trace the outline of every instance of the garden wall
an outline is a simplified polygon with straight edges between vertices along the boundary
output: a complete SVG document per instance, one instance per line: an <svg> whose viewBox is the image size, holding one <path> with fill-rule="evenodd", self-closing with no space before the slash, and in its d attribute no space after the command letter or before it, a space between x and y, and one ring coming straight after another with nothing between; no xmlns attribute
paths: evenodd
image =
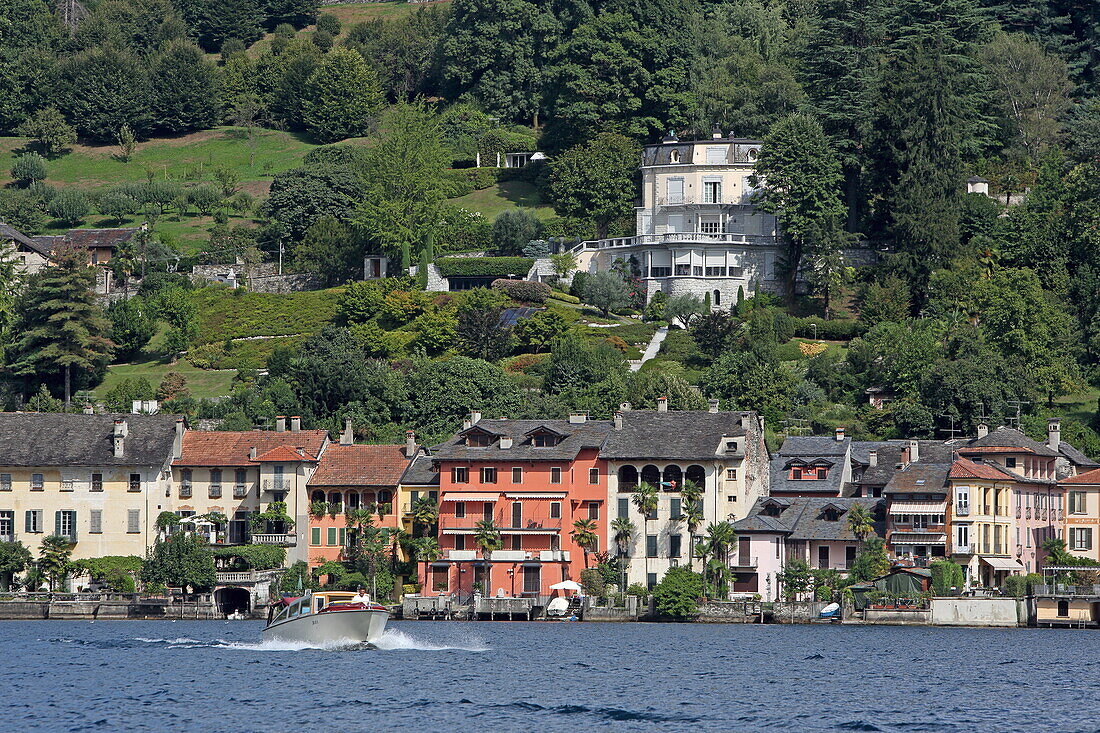
<svg viewBox="0 0 1100 733"><path fill-rule="evenodd" d="M951 626L1014 626L1021 625L1021 620L1026 623L1026 611L1019 608L1021 602L1013 598L934 598L931 603L931 621L932 625Z"/></svg>

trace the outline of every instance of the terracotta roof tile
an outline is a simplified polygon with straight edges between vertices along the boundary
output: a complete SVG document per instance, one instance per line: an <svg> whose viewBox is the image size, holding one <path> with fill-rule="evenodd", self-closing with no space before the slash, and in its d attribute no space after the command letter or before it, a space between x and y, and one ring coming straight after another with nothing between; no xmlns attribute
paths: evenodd
<svg viewBox="0 0 1100 733"><path fill-rule="evenodd" d="M1064 485L1096 485L1100 484L1100 468L1062 479L1058 483Z"/></svg>
<svg viewBox="0 0 1100 733"><path fill-rule="evenodd" d="M297 432L251 431L209 431L189 430L184 435L182 457L174 464L182 466L234 466L255 465L259 460L250 460L250 450L255 447L258 458L284 445L292 451L301 450L307 460L315 461L327 439L327 430L305 430ZM302 460L301 456L289 460Z"/></svg>
<svg viewBox="0 0 1100 733"><path fill-rule="evenodd" d="M332 445L325 451L317 470L308 482L309 486L396 486L410 462L405 455L405 445Z"/></svg>
<svg viewBox="0 0 1100 733"><path fill-rule="evenodd" d="M964 479L973 478L1002 481L1012 477L993 465L977 462L964 458L958 458L953 463L948 477L954 479Z"/></svg>
<svg viewBox="0 0 1100 733"><path fill-rule="evenodd" d="M286 445L281 445L261 455L257 455L256 462L260 463L267 462L295 462L310 459L307 455Z"/></svg>

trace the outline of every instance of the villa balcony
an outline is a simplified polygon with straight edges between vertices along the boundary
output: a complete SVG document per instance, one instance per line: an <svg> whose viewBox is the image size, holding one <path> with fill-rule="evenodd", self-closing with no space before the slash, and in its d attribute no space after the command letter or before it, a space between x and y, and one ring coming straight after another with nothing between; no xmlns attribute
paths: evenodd
<svg viewBox="0 0 1100 733"><path fill-rule="evenodd" d="M963 506L961 507L956 507L954 514L956 517L969 516L970 512L969 506Z"/></svg>
<svg viewBox="0 0 1100 733"><path fill-rule="evenodd" d="M0 534L0 542L15 542L17 537L13 534Z"/></svg>
<svg viewBox="0 0 1100 733"><path fill-rule="evenodd" d="M477 559L477 551L473 550L449 550L447 552L446 559L453 561L472 561Z"/></svg>
<svg viewBox="0 0 1100 733"><path fill-rule="evenodd" d="M252 534L252 544L273 545L287 547L296 545L297 538L295 534Z"/></svg>
<svg viewBox="0 0 1100 733"><path fill-rule="evenodd" d="M221 484L209 484L208 494L209 498L214 499L220 499L222 496L222 488Z"/></svg>
<svg viewBox="0 0 1100 733"><path fill-rule="evenodd" d="M672 232L660 234L645 234L628 237L618 237L584 242L581 246L584 249L601 250L616 249L640 246L694 244L732 244L746 246L774 246L777 242L776 237L765 235L749 235L741 233L725 232L708 233L700 232Z"/></svg>
<svg viewBox="0 0 1100 733"><path fill-rule="evenodd" d="M749 569L755 569L758 565L758 557L740 556L736 556L730 560L730 567L734 569L746 568Z"/></svg>
<svg viewBox="0 0 1100 733"><path fill-rule="evenodd" d="M972 554L972 549L970 544L954 544L951 549L953 554Z"/></svg>
<svg viewBox="0 0 1100 733"><path fill-rule="evenodd" d="M263 491L290 491L292 484L292 482L286 479L267 479L262 482L262 487Z"/></svg>
<svg viewBox="0 0 1100 733"><path fill-rule="evenodd" d="M255 583L257 579L258 575L256 571L239 571L235 572L217 572L217 584Z"/></svg>
<svg viewBox="0 0 1100 733"><path fill-rule="evenodd" d="M192 487L190 483L185 483L180 485L179 492L179 497L183 499L190 499L192 496Z"/></svg>
<svg viewBox="0 0 1100 733"><path fill-rule="evenodd" d="M498 562L519 562L531 559L531 553L526 551L504 550L495 550L490 552L490 560Z"/></svg>
<svg viewBox="0 0 1100 733"><path fill-rule="evenodd" d="M538 552L538 559L542 562L566 562L570 561L570 552L561 550L543 550Z"/></svg>
<svg viewBox="0 0 1100 733"><path fill-rule="evenodd" d="M235 484L233 490L233 498L238 499L246 498L248 494L249 490L249 486L246 484Z"/></svg>

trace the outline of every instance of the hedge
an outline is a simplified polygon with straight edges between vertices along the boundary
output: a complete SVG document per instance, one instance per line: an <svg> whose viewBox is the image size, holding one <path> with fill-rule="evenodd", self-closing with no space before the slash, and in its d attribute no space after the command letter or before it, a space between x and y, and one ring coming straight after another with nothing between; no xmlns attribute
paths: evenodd
<svg viewBox="0 0 1100 733"><path fill-rule="evenodd" d="M483 277L504 278L510 275L519 276L525 276L530 270L534 263L534 259L519 257L447 257L437 260L436 264L442 277Z"/></svg>
<svg viewBox="0 0 1100 733"><path fill-rule="evenodd" d="M285 562L286 552L283 548L267 545L243 545L232 547L216 548L213 552L214 558L229 558L229 565L235 570L261 570L281 568Z"/></svg>
<svg viewBox="0 0 1100 733"><path fill-rule="evenodd" d="M867 329L866 325L854 320L827 320L809 317L792 318L795 328L795 335L804 338L813 338L829 340L847 341L862 335Z"/></svg>
<svg viewBox="0 0 1100 733"><path fill-rule="evenodd" d="M492 282L491 288L502 291L513 300L530 303L545 303L551 292L550 287L543 283L523 280L497 279Z"/></svg>
<svg viewBox="0 0 1100 733"><path fill-rule="evenodd" d="M570 294L557 291L553 291L549 297L551 299L573 304L579 304L582 302L580 298Z"/></svg>
<svg viewBox="0 0 1100 733"><path fill-rule="evenodd" d="M444 175L444 194L446 198L455 198L467 195L475 191L489 188L495 185L500 179L502 169L482 167L452 170L446 171Z"/></svg>

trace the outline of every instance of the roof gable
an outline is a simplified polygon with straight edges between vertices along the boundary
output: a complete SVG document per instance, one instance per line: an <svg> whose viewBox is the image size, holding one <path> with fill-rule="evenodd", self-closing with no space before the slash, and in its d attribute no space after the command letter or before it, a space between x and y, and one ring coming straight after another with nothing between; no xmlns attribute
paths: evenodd
<svg viewBox="0 0 1100 733"><path fill-rule="evenodd" d="M184 435L182 457L174 463L181 466L238 466L257 465L262 457L266 460L301 461L316 461L327 441L328 434L326 430L277 431L203 431L193 430ZM281 446L285 447L296 456L292 458L267 458L268 454ZM254 448L257 457L253 460L250 456Z"/></svg>
<svg viewBox="0 0 1100 733"><path fill-rule="evenodd" d="M308 486L396 486L411 463L405 454L405 445L396 445L333 445L326 449L314 474L308 482Z"/></svg>

